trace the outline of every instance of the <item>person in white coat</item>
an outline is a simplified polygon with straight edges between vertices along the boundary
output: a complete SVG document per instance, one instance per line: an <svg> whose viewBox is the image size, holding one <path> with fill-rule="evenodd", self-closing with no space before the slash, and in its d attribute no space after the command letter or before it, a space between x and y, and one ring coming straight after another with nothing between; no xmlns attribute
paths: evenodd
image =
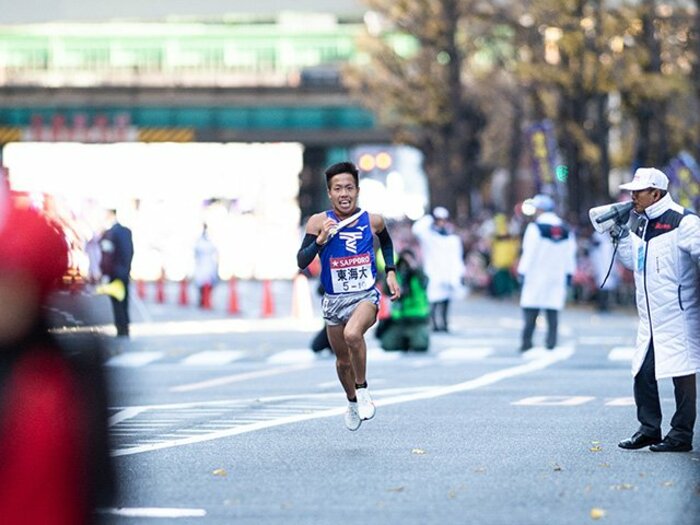
<svg viewBox="0 0 700 525"><path fill-rule="evenodd" d="M537 319L541 310L545 310L547 322L546 348L550 350L556 347L558 335L558 313L566 305L567 287L576 268L576 244L574 235L570 228L555 212L555 203L549 195L539 194L532 199L532 204L535 208L535 220L526 227L522 244L522 251L517 270L522 286L520 302L524 315L524 325L520 351L525 352L533 348L533 336Z"/></svg>
<svg viewBox="0 0 700 525"><path fill-rule="evenodd" d="M195 243L194 252L194 271L193 280L199 292L199 307L208 308L211 306L211 296L213 288L218 279L218 270L219 256L217 247L209 237L206 223L203 227L201 235Z"/></svg>
<svg viewBox="0 0 700 525"><path fill-rule="evenodd" d="M419 242L421 251L424 271L428 278L427 294L430 305L432 330L438 332L449 332L449 303L454 298L462 297L465 293L463 282L465 269L463 245L461 239L452 232L449 222L449 213L446 208L439 206L433 210L433 214L425 216L414 224L412 230Z"/></svg>
<svg viewBox="0 0 700 525"><path fill-rule="evenodd" d="M611 231L611 236L619 241L618 252L621 262L634 272L639 323L632 367L634 382L634 395L640 427L632 437L619 443L620 448L638 449L648 446L655 452L683 452L692 450L693 431L696 418L697 385L695 375L700 369L700 217L674 202L668 192L669 180L663 172L654 168L638 168L631 183L620 185L621 189L631 191L635 223L631 233L626 225L616 225ZM671 377L674 385L676 410L670 422L671 429L662 440L661 422L662 417L657 380Z"/></svg>

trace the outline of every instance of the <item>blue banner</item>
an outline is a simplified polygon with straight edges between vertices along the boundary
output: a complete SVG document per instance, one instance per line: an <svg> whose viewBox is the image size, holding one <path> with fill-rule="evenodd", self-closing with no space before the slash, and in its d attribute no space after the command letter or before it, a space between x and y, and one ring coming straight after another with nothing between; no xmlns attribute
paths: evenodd
<svg viewBox="0 0 700 525"><path fill-rule="evenodd" d="M667 169L667 173L670 180L670 191L676 201L682 206L696 211L700 211L700 167L691 154L685 151L681 151L676 157L672 158Z"/></svg>
<svg viewBox="0 0 700 525"><path fill-rule="evenodd" d="M526 131L527 144L537 193L544 193L550 195L556 200L558 205L565 204L566 186L565 181L569 171L561 178L557 176L557 168L558 150L553 123L548 118L530 125Z"/></svg>

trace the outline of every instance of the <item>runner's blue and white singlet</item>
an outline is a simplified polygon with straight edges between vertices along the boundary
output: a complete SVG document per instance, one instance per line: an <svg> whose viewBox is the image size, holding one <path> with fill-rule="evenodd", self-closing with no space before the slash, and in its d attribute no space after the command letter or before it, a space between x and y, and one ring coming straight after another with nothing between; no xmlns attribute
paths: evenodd
<svg viewBox="0 0 700 525"><path fill-rule="evenodd" d="M369 215L365 210L352 226L347 226L342 229L328 241L319 254L321 262L321 282L327 294L338 294L365 291L375 286L376 272L373 238ZM325 214L339 223L340 221L333 211L329 210Z"/></svg>

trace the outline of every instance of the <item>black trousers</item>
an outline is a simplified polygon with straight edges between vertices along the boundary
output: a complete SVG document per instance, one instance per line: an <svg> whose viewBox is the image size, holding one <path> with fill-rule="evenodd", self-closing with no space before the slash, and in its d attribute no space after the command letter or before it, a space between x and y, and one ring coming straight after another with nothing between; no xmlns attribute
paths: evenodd
<svg viewBox="0 0 700 525"><path fill-rule="evenodd" d="M446 300L430 303L430 309L431 323L433 331L441 331L448 332L448 319L449 301L447 298Z"/></svg>
<svg viewBox="0 0 700 525"><path fill-rule="evenodd" d="M530 349L533 345L533 336L540 310L536 308L523 308L525 324L522 335L521 352ZM556 347L558 330L558 310L545 309L547 324L546 347L549 349Z"/></svg>
<svg viewBox="0 0 700 525"><path fill-rule="evenodd" d="M654 343L652 339L640 370L634 379L634 396L637 409L637 417L640 424L639 431L648 436L661 437L661 429L662 415L655 370ZM696 407L697 391L695 374L673 378L676 409L671 421L671 429L666 436L685 443L692 443L694 426L696 418Z"/></svg>
<svg viewBox="0 0 700 525"><path fill-rule="evenodd" d="M114 317L114 321L118 336L129 336L129 325L130 321L129 314L129 296L128 289L129 285L127 281L125 284L126 293L123 301L119 301L113 297L110 296L111 303Z"/></svg>

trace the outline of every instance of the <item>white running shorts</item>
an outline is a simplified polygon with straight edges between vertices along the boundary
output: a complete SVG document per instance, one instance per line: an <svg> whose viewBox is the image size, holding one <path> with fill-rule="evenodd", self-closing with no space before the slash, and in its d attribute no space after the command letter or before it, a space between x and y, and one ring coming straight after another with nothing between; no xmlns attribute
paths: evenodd
<svg viewBox="0 0 700 525"><path fill-rule="evenodd" d="M362 302L369 302L378 307L380 298L379 292L374 286L368 290L357 292L338 294L324 294L322 301L322 310L324 319L328 325L333 326L347 323L358 304Z"/></svg>

